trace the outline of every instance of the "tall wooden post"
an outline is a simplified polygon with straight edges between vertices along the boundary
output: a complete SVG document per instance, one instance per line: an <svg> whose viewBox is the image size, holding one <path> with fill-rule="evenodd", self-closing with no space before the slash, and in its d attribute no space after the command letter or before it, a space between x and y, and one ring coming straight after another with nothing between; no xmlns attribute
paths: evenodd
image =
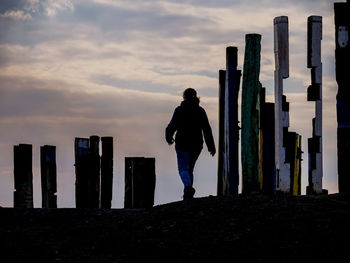
<svg viewBox="0 0 350 263"><path fill-rule="evenodd" d="M57 178L56 157L56 147L54 146L44 145L46 146L41 146L40 151L41 175L42 200L42 208L57 208L57 198L56 194L57 190L57 181L56 176Z"/></svg>
<svg viewBox="0 0 350 263"><path fill-rule="evenodd" d="M89 139L85 138L75 138L75 168L76 180L75 184L76 206L78 208L85 208L89 207L88 199L89 179L88 175L89 169Z"/></svg>
<svg viewBox="0 0 350 263"><path fill-rule="evenodd" d="M346 192L350 192L349 160L350 152L350 78L349 74L350 54L349 34L350 20L350 3L349 0L345 3L334 3L335 17L335 25L336 29L335 32L336 48L335 52L336 68L336 79L338 84L337 103L337 120L338 124L337 133L338 163L338 184L340 193Z"/></svg>
<svg viewBox="0 0 350 263"><path fill-rule="evenodd" d="M238 97L241 72L237 68L237 47L227 47L226 52L226 72L225 95L225 116L224 139L224 166L223 195L229 195L238 194L239 176L239 165L238 160L239 142L238 109Z"/></svg>
<svg viewBox="0 0 350 263"><path fill-rule="evenodd" d="M261 83L259 81L260 67L261 35L257 34L246 34L246 42L244 64L243 74L241 116L242 125L241 126L241 151L242 173L243 182L242 189L242 193L256 192L260 191L259 168L260 160L259 156L260 138L259 130L260 98Z"/></svg>
<svg viewBox="0 0 350 263"><path fill-rule="evenodd" d="M90 208L99 208L100 206L100 165L99 144L100 140L99 136L93 135L95 136L90 136L89 155L89 191L89 196L88 194L89 199L88 203Z"/></svg>
<svg viewBox="0 0 350 263"><path fill-rule="evenodd" d="M156 179L155 168L155 158L131 157L125 157L125 191L124 208L148 208L154 206L154 195Z"/></svg>
<svg viewBox="0 0 350 263"><path fill-rule="evenodd" d="M274 103L267 103L265 99L266 93L265 88L262 88L260 94L260 133L261 131L260 150L261 154L260 161L261 166L260 169L260 181L261 189L264 194L272 195L276 195L276 182L275 159L275 124Z"/></svg>
<svg viewBox="0 0 350 263"><path fill-rule="evenodd" d="M217 186L217 193L218 197L223 195L223 191L224 169L224 142L225 114L225 89L226 71L224 70L220 70L219 73L219 130L218 151L218 165Z"/></svg>
<svg viewBox="0 0 350 263"><path fill-rule="evenodd" d="M286 162L286 140L289 124L289 104L283 94L283 79L289 78L289 48L288 17L284 16L274 18L274 42L275 64L275 71L274 75L275 83L275 157L277 181L277 190L287 193L290 193L290 163Z"/></svg>
<svg viewBox="0 0 350 263"><path fill-rule="evenodd" d="M285 139L286 139L286 160L290 165L290 186L289 193L293 195L300 195L301 193L301 165L302 157L301 159L302 154L301 145L301 136L298 134L294 132L288 132L288 133Z"/></svg>
<svg viewBox="0 0 350 263"><path fill-rule="evenodd" d="M321 51L322 29L322 16L310 16L308 19L308 46L307 67L311 69L311 84L307 90L307 101L315 101L315 117L312 121L312 138L308 138L308 147L309 169L308 182L309 184L306 189L306 194L318 194L322 193L322 179L323 175L322 154L322 72Z"/></svg>
<svg viewBox="0 0 350 263"><path fill-rule="evenodd" d="M26 144L20 144L14 146L14 183L15 187L14 198L14 208L33 208L33 185L32 180L33 182L32 165L32 145Z"/></svg>
<svg viewBox="0 0 350 263"><path fill-rule="evenodd" d="M113 137L101 137L102 145L101 168L101 208L111 208L112 195L113 181Z"/></svg>

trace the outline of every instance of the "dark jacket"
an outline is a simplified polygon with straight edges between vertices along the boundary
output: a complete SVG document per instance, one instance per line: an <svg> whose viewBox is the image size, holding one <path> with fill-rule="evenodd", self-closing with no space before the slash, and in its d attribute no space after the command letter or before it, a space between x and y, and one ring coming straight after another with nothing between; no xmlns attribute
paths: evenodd
<svg viewBox="0 0 350 263"><path fill-rule="evenodd" d="M204 138L209 151L215 151L215 146L211 129L205 110L199 106L199 100L194 100L190 101L182 101L181 105L176 108L172 118L166 129L166 140L170 145L173 141L173 136L176 131L175 144L176 149L187 151L197 151L203 149L203 135L204 133Z"/></svg>

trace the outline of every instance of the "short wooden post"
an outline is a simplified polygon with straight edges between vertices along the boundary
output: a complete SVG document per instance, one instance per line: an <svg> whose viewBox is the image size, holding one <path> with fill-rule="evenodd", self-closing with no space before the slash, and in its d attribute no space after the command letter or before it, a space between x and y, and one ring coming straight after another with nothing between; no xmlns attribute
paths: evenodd
<svg viewBox="0 0 350 263"><path fill-rule="evenodd" d="M113 181L113 137L101 137L102 145L101 168L101 208L111 208L112 197Z"/></svg>
<svg viewBox="0 0 350 263"><path fill-rule="evenodd" d="M26 144L20 144L14 146L14 183L15 187L14 198L14 208L33 208L33 182L32 163L32 145Z"/></svg>
<svg viewBox="0 0 350 263"><path fill-rule="evenodd" d="M75 169L76 179L75 186L76 208L85 208L89 207L88 199L89 179L88 175L89 171L89 138L75 138Z"/></svg>
<svg viewBox="0 0 350 263"><path fill-rule="evenodd" d="M56 176L57 178L56 159L56 147L54 146L44 145L46 146L41 146L40 151L41 175L42 200L42 208L57 208L57 198L56 194L57 190L57 181Z"/></svg>
<svg viewBox="0 0 350 263"><path fill-rule="evenodd" d="M267 103L265 100L265 88L262 88L260 95L260 128L261 134L260 147L261 155L260 161L261 165L260 172L260 179L261 189L264 194L272 195L276 195L276 182L275 159L275 124L274 117L275 119L274 108L274 103Z"/></svg>
<svg viewBox="0 0 350 263"><path fill-rule="evenodd" d="M242 188L243 193L257 192L260 190L259 169L260 160L259 156L260 136L259 131L260 99L259 99L261 87L261 83L259 82L260 66L261 35L257 34L246 34L246 43L243 73L241 115L241 152L242 174L243 181Z"/></svg>
<svg viewBox="0 0 350 263"><path fill-rule="evenodd" d="M224 139L225 117L225 89L226 71L224 70L220 70L219 73L219 130L218 151L218 164L217 185L217 193L218 197L223 195L224 167Z"/></svg>
<svg viewBox="0 0 350 263"><path fill-rule="evenodd" d="M125 191L124 208L148 208L154 206L154 195L156 179L155 168L155 158L131 157L125 157Z"/></svg>
<svg viewBox="0 0 350 263"><path fill-rule="evenodd" d="M288 132L286 139L286 159L290 165L290 191L289 189L290 194L295 195L300 195L301 193L301 163L302 159L301 140L301 136L298 134L294 132Z"/></svg>
<svg viewBox="0 0 350 263"><path fill-rule="evenodd" d="M227 47L226 52L226 72L225 95L225 116L224 139L224 165L223 195L231 195L238 194L239 176L239 161L238 157L239 141L238 100L241 71L237 70L238 51L236 47Z"/></svg>
<svg viewBox="0 0 350 263"><path fill-rule="evenodd" d="M95 136L90 136L89 155L89 180L88 195L89 199L88 202L88 206L91 208L99 208L100 206L100 165L99 144L100 140L99 136L93 135Z"/></svg>
<svg viewBox="0 0 350 263"><path fill-rule="evenodd" d="M337 141L338 163L338 184L340 193L346 192L350 192L349 160L350 152L350 78L349 74L350 54L350 47L349 40L350 36L349 32L350 22L350 4L349 0L347 2L337 3L334 4L334 8L335 28L336 26L335 34L336 48L335 52L336 74L336 80L338 85L337 102L337 120L338 124L337 131Z"/></svg>
<svg viewBox="0 0 350 263"><path fill-rule="evenodd" d="M289 104L283 94L283 79L289 78L289 44L288 21L288 17L284 16L274 18L274 42L275 64L275 117L275 157L277 181L277 190L286 193L290 193L290 163L286 161L286 138L288 133L289 121Z"/></svg>

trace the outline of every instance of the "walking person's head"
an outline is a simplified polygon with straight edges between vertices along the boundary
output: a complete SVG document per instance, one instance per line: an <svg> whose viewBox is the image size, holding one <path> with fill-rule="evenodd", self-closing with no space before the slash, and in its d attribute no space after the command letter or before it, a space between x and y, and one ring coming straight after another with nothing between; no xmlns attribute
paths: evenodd
<svg viewBox="0 0 350 263"><path fill-rule="evenodd" d="M198 103L199 103L200 100L198 96L197 98L197 93L195 89L191 88L187 88L183 93L183 97L184 101L192 101Z"/></svg>

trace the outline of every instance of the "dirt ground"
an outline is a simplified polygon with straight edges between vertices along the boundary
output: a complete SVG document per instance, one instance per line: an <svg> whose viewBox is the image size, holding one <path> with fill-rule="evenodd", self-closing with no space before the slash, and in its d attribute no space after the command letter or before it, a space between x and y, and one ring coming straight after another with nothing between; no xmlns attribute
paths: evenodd
<svg viewBox="0 0 350 263"><path fill-rule="evenodd" d="M149 209L113 209L109 210L93 209L24 209L0 208L0 262L223 262L299 262L349 262L350 252L350 194L335 194L320 196L301 196L297 197L287 196L270 197L259 195L241 195L233 197L206 197L184 202L177 202L159 206Z"/></svg>

